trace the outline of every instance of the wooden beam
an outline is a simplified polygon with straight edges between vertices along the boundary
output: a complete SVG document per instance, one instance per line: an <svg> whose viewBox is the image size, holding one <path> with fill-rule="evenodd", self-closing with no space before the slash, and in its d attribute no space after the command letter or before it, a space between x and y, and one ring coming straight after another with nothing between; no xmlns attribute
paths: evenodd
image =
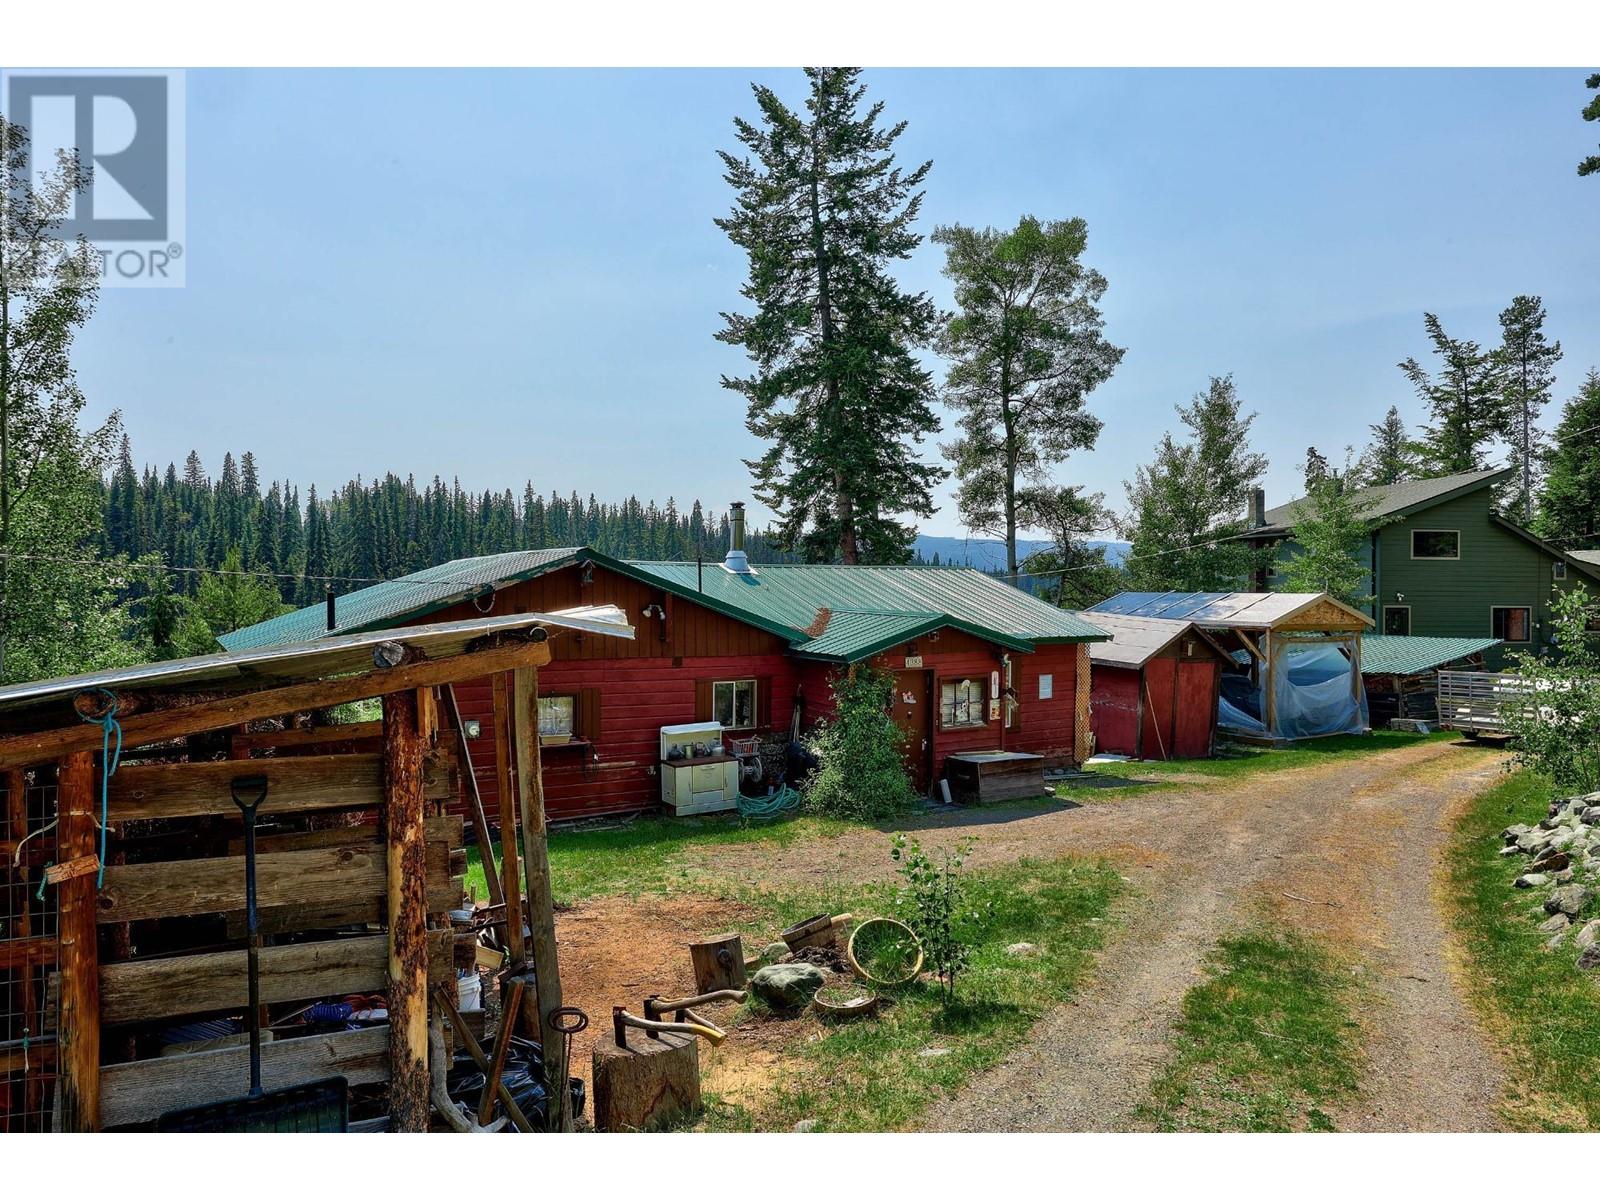
<svg viewBox="0 0 1600 1200"><path fill-rule="evenodd" d="M93 874L69 879L57 888L60 985L58 1038L60 1059L58 1090L59 1128L66 1132L89 1132L101 1128L100 1017L95 878ZM58 770L57 802L58 810L57 845L60 857L69 858L96 853L94 766L91 753L78 752L61 759Z"/></svg>
<svg viewBox="0 0 1600 1200"><path fill-rule="evenodd" d="M383 703L383 765L385 800L384 811L388 936L388 1040L391 1069L389 1092L390 1129L396 1132L427 1132L430 1114L428 1056L428 1024L424 817L422 773L423 736L417 691L400 691L385 696Z"/></svg>
<svg viewBox="0 0 1600 1200"><path fill-rule="evenodd" d="M239 856L108 866L98 902L98 923L105 923L243 911L244 905L244 869ZM387 877L384 852L372 841L353 841L347 845L257 856L257 900L263 932L273 932L272 910L288 906L330 905L379 912L386 892ZM442 843L430 843L419 880L425 879L431 911L452 908L449 884L450 849Z"/></svg>
<svg viewBox="0 0 1600 1200"><path fill-rule="evenodd" d="M565 1132L572 1128L567 1080L569 1067L564 1058L565 1038L556 1030L552 1012L563 1005L554 922L553 892L548 859L537 712L538 676L536 667L516 668L512 687L519 804L522 824L522 850L540 1025L551 1111L551 1129Z"/></svg>
<svg viewBox="0 0 1600 1200"><path fill-rule="evenodd" d="M112 822L202 816L237 816L229 789L230 779L247 773L266 776L271 800L268 816L354 807L377 807L382 803L381 759L378 753L363 753L213 762L140 764L124 766L112 776L109 789L109 818ZM425 761L425 794L431 799L447 800L454 794L450 776L458 758L453 748L436 752Z"/></svg>
<svg viewBox="0 0 1600 1200"><path fill-rule="evenodd" d="M504 888L494 860L493 844L478 782L471 758L469 742L453 685L447 683L443 688L443 701L456 735L460 758L460 770L465 779L469 812L474 825L475 834L483 859L484 871L490 902L497 905L504 903Z"/></svg>
<svg viewBox="0 0 1600 1200"><path fill-rule="evenodd" d="M324 748L328 746L363 741L380 742L382 733L381 721L351 723L238 734L232 740L232 746L249 751L270 748Z"/></svg>
<svg viewBox="0 0 1600 1200"><path fill-rule="evenodd" d="M512 722L505 672L497 672L493 680L493 729L495 740L496 770L500 825L502 890L507 913L506 946L514 970L521 970L526 961L522 918L522 892L517 845L517 818L519 798L515 792L511 768L512 742ZM527 1033L537 1037L537 1030L527 1029Z"/></svg>
<svg viewBox="0 0 1600 1200"><path fill-rule="evenodd" d="M129 748L271 717L477 677L499 670L548 664L551 653L548 641L499 643L442 659L428 659L336 678L242 693L133 715L121 721L125 746ZM67 754L99 747L101 735L100 727L80 721L70 725L0 738L0 768L36 763Z"/></svg>
<svg viewBox="0 0 1600 1200"><path fill-rule="evenodd" d="M120 1024L243 1007L248 1003L245 950L231 950L107 964L100 969L101 1023ZM376 934L262 948L259 954L260 1002L274 1004L332 996L383 991L387 985L387 936ZM428 934L428 973L431 981L454 982L454 949L451 931L439 930Z"/></svg>
<svg viewBox="0 0 1600 1200"><path fill-rule="evenodd" d="M101 1113L106 1127L153 1121L169 1110L242 1096L248 1088L248 1047L236 1046L106 1066L102 1074ZM389 1077L386 1027L269 1041L261 1047L263 1089L271 1090L343 1075L352 1086L381 1083Z"/></svg>

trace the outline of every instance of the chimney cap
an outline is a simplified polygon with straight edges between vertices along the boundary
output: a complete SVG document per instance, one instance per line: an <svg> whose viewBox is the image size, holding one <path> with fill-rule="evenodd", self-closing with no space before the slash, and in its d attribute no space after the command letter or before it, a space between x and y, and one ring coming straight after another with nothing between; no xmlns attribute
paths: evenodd
<svg viewBox="0 0 1600 1200"><path fill-rule="evenodd" d="M729 547L723 563L724 568L732 573L745 574L753 574L745 549L745 531L744 502L734 500L730 503L729 526Z"/></svg>

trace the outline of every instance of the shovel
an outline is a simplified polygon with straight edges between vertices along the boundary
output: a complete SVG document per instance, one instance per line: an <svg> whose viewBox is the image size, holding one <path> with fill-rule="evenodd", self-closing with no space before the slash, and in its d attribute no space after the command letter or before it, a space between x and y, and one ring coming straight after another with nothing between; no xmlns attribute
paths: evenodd
<svg viewBox="0 0 1600 1200"><path fill-rule="evenodd" d="M269 791L265 775L236 776L230 783L231 796L243 815L245 856L246 910L249 940L247 950L250 1089L246 1096L169 1111L157 1119L158 1132L345 1132L348 1126L348 1081L343 1077L334 1077L266 1092L261 1083L261 1032L259 994L259 934L256 895L256 856L255 839L257 810Z"/></svg>

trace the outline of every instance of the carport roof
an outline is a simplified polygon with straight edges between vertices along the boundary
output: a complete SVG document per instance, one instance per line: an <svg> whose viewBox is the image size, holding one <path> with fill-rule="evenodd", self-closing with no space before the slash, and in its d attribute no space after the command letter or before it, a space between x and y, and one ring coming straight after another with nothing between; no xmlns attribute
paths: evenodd
<svg viewBox="0 0 1600 1200"><path fill-rule="evenodd" d="M1477 638L1382 635L1366 635L1361 642L1361 668L1363 674L1387 674L1408 675L1422 673L1487 650L1501 643L1497 638Z"/></svg>

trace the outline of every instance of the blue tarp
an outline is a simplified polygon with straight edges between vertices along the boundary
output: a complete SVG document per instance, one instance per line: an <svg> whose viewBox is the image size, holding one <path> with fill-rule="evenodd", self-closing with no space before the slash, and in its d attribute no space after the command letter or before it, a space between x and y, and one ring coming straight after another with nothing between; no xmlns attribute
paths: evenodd
<svg viewBox="0 0 1600 1200"><path fill-rule="evenodd" d="M1353 686L1351 661L1338 647L1289 644L1276 674L1275 714L1276 728L1270 731L1273 736L1294 739L1365 731L1369 725L1365 687ZM1225 674L1219 706L1219 728L1257 736L1269 733L1261 719L1262 697L1246 676Z"/></svg>

